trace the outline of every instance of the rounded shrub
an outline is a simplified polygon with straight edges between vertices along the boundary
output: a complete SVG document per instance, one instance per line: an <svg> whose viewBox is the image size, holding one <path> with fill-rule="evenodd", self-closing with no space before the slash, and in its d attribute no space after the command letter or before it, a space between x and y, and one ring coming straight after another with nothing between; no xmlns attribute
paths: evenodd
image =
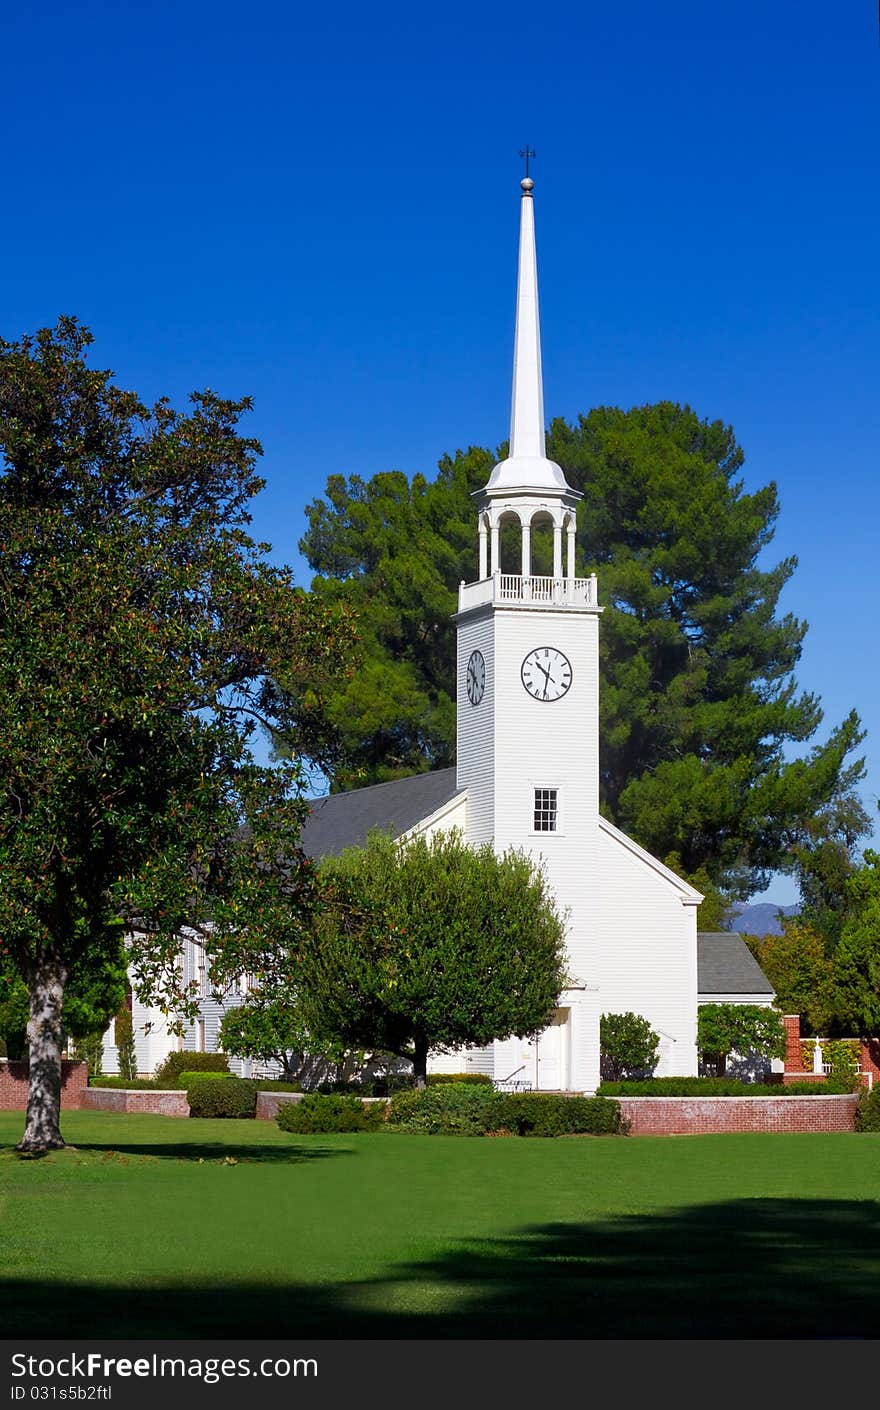
<svg viewBox="0 0 880 1410"><path fill-rule="evenodd" d="M228 1058L225 1054L188 1051L171 1052L155 1071L154 1078L157 1087L171 1088L180 1086L180 1074L185 1071L202 1073L209 1072L229 1072Z"/></svg>
<svg viewBox="0 0 880 1410"><path fill-rule="evenodd" d="M232 1077L227 1081L215 1081L216 1074L199 1073L192 1078L186 1089L191 1118L254 1118L257 1086L253 1081Z"/></svg>
<svg viewBox="0 0 880 1410"><path fill-rule="evenodd" d="M501 1117L505 1099L492 1085L457 1083L444 1084L439 1083L421 1089L402 1092L392 1098L389 1111L389 1123L403 1130L421 1133L476 1136L500 1129L503 1124Z"/></svg>
<svg viewBox="0 0 880 1410"><path fill-rule="evenodd" d="M856 1117L856 1130L860 1132L875 1133L880 1132L880 1086L875 1085L871 1091L863 1090L860 1094Z"/></svg>
<svg viewBox="0 0 880 1410"><path fill-rule="evenodd" d="M313 1093L305 1095L301 1101L282 1103L276 1121L281 1130L301 1134L347 1133L365 1131L377 1131L384 1126L387 1105L382 1101L365 1102L351 1095Z"/></svg>

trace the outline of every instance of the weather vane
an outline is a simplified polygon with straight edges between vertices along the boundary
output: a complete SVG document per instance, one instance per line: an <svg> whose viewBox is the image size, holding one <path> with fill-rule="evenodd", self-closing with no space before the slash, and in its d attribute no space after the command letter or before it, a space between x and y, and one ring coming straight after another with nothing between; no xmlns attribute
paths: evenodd
<svg viewBox="0 0 880 1410"><path fill-rule="evenodd" d="M521 149L519 154L521 158L525 158L525 176L527 180L530 174L529 171L529 160L536 158L536 152L527 145L524 150Z"/></svg>

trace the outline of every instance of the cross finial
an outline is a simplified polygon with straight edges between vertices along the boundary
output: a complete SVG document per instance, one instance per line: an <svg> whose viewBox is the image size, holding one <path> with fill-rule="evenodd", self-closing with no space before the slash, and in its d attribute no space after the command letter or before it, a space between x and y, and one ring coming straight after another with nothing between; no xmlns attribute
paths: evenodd
<svg viewBox="0 0 880 1410"><path fill-rule="evenodd" d="M529 167L530 159L534 159L536 156L536 152L527 144L525 150L521 149L519 154L525 161L525 178L528 180L530 176Z"/></svg>

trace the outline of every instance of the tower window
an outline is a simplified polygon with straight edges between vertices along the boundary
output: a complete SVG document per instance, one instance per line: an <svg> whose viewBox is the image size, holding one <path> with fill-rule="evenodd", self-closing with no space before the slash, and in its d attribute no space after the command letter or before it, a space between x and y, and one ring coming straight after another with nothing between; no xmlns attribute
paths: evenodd
<svg viewBox="0 0 880 1410"><path fill-rule="evenodd" d="M558 790L554 788L535 788L534 792L533 831L538 832L557 832L558 806Z"/></svg>

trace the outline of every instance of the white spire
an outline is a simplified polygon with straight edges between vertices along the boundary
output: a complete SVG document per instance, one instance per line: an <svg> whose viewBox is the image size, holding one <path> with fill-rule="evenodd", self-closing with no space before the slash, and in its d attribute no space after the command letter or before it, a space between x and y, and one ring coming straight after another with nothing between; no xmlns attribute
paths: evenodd
<svg viewBox="0 0 880 1410"><path fill-rule="evenodd" d="M522 181L521 218L512 401L509 457L495 466L486 487L486 491L516 488L568 490L568 485L560 467L546 458L545 447L542 372L534 219L533 182L528 176Z"/></svg>

